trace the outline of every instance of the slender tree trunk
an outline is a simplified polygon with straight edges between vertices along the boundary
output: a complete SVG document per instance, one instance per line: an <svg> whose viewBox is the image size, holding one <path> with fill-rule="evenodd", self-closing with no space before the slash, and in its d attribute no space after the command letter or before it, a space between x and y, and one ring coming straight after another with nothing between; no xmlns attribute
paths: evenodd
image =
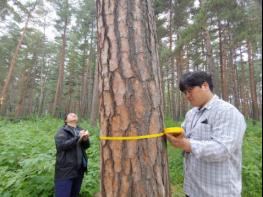
<svg viewBox="0 0 263 197"><path fill-rule="evenodd" d="M172 106L171 91L171 84L169 79L168 76L166 82L167 80L167 100L168 114L172 116ZM169 69L167 66L166 70L167 76L171 75L169 73Z"/></svg>
<svg viewBox="0 0 263 197"><path fill-rule="evenodd" d="M159 58L158 55L156 29L152 1L140 0L120 0L116 2L108 0L97 0L98 28L98 51L100 110L100 127L102 136L139 136L163 132L163 106L161 86ZM101 141L101 197L170 197L170 193L166 146L165 139L161 137L149 139L129 141Z"/></svg>
<svg viewBox="0 0 263 197"><path fill-rule="evenodd" d="M45 63L42 67L41 65L41 72L40 87L40 92L38 105L37 110L37 114L40 115L43 113L44 102L45 100L46 84L48 76L48 74L47 70L45 71L44 72L45 67Z"/></svg>
<svg viewBox="0 0 263 197"><path fill-rule="evenodd" d="M224 30L220 21L218 22L219 32L219 38L220 56L220 61L221 79L221 88L222 96L223 100L228 101L227 87L226 70L226 65L227 57L224 40L225 40L223 34L224 36Z"/></svg>
<svg viewBox="0 0 263 197"><path fill-rule="evenodd" d="M92 66L90 66L90 69L88 77L89 81L88 79L88 95L87 100L88 98L87 102L88 100L87 105L87 112L86 112L88 116L86 116L90 119L91 118L90 114L91 116L92 100L93 96L92 96L94 84L95 76L95 69L92 68Z"/></svg>
<svg viewBox="0 0 263 197"><path fill-rule="evenodd" d="M94 82L93 93L91 109L91 124L94 126L96 126L96 121L98 117L99 107L99 94L98 85L99 81L98 76L98 65L97 63L95 70L95 78Z"/></svg>
<svg viewBox="0 0 263 197"><path fill-rule="evenodd" d="M203 37L204 35L205 44L206 52L207 60L208 70L212 75L214 79L215 69L215 65L213 59L213 55L211 41L209 33L206 26L202 28L204 28Z"/></svg>
<svg viewBox="0 0 263 197"><path fill-rule="evenodd" d="M68 18L65 18L64 24L64 28L62 36L62 43L60 60L59 69L59 73L56 88L55 98L54 99L52 112L53 116L58 116L58 110L60 114L62 112L61 97L63 93L64 72L65 57L66 43L66 34L68 22Z"/></svg>
<svg viewBox="0 0 263 197"><path fill-rule="evenodd" d="M176 73L177 79L176 81L178 85L180 80L180 79L182 75L183 68L182 63L182 48L180 48L179 50L178 48L178 52L177 50L175 55L176 63ZM182 107L183 98L182 98L180 93L178 90L177 97L178 101L176 102L177 104L176 109L178 110L174 111L174 120L176 120L178 121L183 114L182 113L182 109L183 105ZM178 41L180 36L178 33L177 35L177 39ZM174 88L175 90L175 87Z"/></svg>
<svg viewBox="0 0 263 197"><path fill-rule="evenodd" d="M94 68L93 66L96 61L96 51L94 46L93 45L94 37L92 36L91 40L90 55L90 59L92 63L90 67L89 82L88 95L89 93L88 106L88 116L91 120L92 103L93 95L92 95L94 91L94 85L96 69L97 65ZM92 29L91 33L93 36L94 32L94 29L96 24L94 23L92 23ZM96 113L95 114L96 116Z"/></svg>
<svg viewBox="0 0 263 197"><path fill-rule="evenodd" d="M67 96L68 99L67 104L65 108L65 112L67 113L72 112L72 111L74 107L72 106L74 106L73 102L74 102L72 98L73 96L74 91L73 87L73 83L72 79L70 79L69 84L69 88Z"/></svg>
<svg viewBox="0 0 263 197"><path fill-rule="evenodd" d="M80 93L81 97L80 102L80 112L81 116L86 116L87 112L88 104L88 77L90 70L90 58L91 56L88 57L88 48L85 47L83 52L83 72L81 88ZM88 44L88 36L86 33L84 44L85 42L85 46ZM92 41L89 46L90 49L89 52L90 53L92 46Z"/></svg>
<svg viewBox="0 0 263 197"><path fill-rule="evenodd" d="M246 80L247 78L245 74L246 72L243 60L243 55L242 55L243 53L241 47L240 50L240 57L241 67L241 71L242 75L241 73L240 86L240 93L242 104L242 112L247 119L249 117L248 106L248 102L247 89L246 84L247 84Z"/></svg>
<svg viewBox="0 0 263 197"><path fill-rule="evenodd" d="M81 98L81 116L85 116L87 112L88 104L88 75L90 71L90 59L85 58L84 63L85 61L84 70L84 74L82 83Z"/></svg>
<svg viewBox="0 0 263 197"><path fill-rule="evenodd" d="M170 8L169 9L169 48L171 56L170 62L171 66L171 77L172 75L171 82L171 101L171 110L172 116L174 120L176 119L175 115L176 111L176 107L175 102L176 102L175 97L175 63L174 59L175 60L173 51L172 46L173 48L173 27L172 29L173 23L173 4L172 0L170 0L169 3Z"/></svg>
<svg viewBox="0 0 263 197"><path fill-rule="evenodd" d="M33 114L34 109L33 100L34 94L34 90L33 81L31 76L29 76L28 88L28 92L27 97L28 97L27 102L27 106L28 106L26 110L26 112L28 115L31 114L29 115Z"/></svg>
<svg viewBox="0 0 263 197"><path fill-rule="evenodd" d="M178 121L182 115L181 112L181 106L182 98L180 92L178 91L176 95L175 106L175 108L178 110L173 111L173 120ZM176 51L175 60L176 58L176 72L177 79L176 81L178 85L179 83L179 81L182 75L181 65L181 61L180 56L181 56L181 52L180 50L182 49L178 49L178 51ZM172 88L175 89L175 87ZM179 39L178 37L177 40Z"/></svg>
<svg viewBox="0 0 263 197"><path fill-rule="evenodd" d="M37 64L37 58L35 53L34 52L32 60L27 61L25 64L25 69L23 73L22 74L20 82L19 80L20 88L20 94L18 102L16 106L16 112L15 114L16 118L23 116L25 114L32 114L33 112L33 88L34 90L33 80L35 77L35 73L33 69L33 66ZM27 53L25 59L28 60L28 55ZM26 105L26 97L28 101L28 105Z"/></svg>
<svg viewBox="0 0 263 197"><path fill-rule="evenodd" d="M208 69L209 72L212 76L214 83L215 84L218 84L218 81L216 73L216 66L214 62L213 53L213 49L212 47L210 35L207 26L207 16L205 16L205 23L202 27L203 31L203 36L205 44L206 53L206 57ZM218 91L217 85L215 85L214 88L214 92L217 94L219 94L219 89ZM203 1L199 0L199 1L202 7L203 5Z"/></svg>
<svg viewBox="0 0 263 197"><path fill-rule="evenodd" d="M43 49L42 61L40 73L40 92L38 104L37 109L37 114L40 115L42 114L43 110L44 98L46 86L47 73L45 74L44 75L46 67L46 49L45 44L42 45ZM45 43L46 37L46 20L47 14L46 14L44 19L44 23L43 32L44 30L43 39L43 43Z"/></svg>
<svg viewBox="0 0 263 197"><path fill-rule="evenodd" d="M252 44L248 41L247 40L248 57L249 68L250 90L252 101L252 117L254 121L254 125L256 120L259 120L259 111L257 99L256 86L256 84L254 76L254 68L253 55L253 51Z"/></svg>
<svg viewBox="0 0 263 197"><path fill-rule="evenodd" d="M176 93L175 89L176 91L175 82L176 84L175 80L176 82L175 73L175 66L176 66L174 62L174 58L172 58L173 61L171 67L172 72L171 85L171 110L173 119L175 120L177 119L176 116L176 108L177 110L176 103L176 98L175 94L176 96L175 91ZM173 54L172 56L174 56Z"/></svg>
<svg viewBox="0 0 263 197"><path fill-rule="evenodd" d="M177 109L179 109L179 110L176 110L176 112L174 120L177 121L178 121L181 115L180 110L180 102L181 98L182 98L180 93L179 91L176 95L176 103L175 104Z"/></svg>
<svg viewBox="0 0 263 197"><path fill-rule="evenodd" d="M215 75L215 71L216 71L214 62L213 57L213 52L212 48L210 35L208 30L207 27L206 20L207 22L207 16L205 16L205 22L202 27L203 31L203 36L205 44L206 54L207 59L208 71L212 74L213 78L215 78L214 73ZM199 0L201 7L201 9L204 9L204 2L201 0Z"/></svg>
<svg viewBox="0 0 263 197"><path fill-rule="evenodd" d="M18 102L16 106L16 108L15 117L17 118L21 116L23 112L24 108L25 98L27 94L28 86L28 84L29 72L27 68L22 75L20 83L20 94Z"/></svg>
<svg viewBox="0 0 263 197"><path fill-rule="evenodd" d="M97 118L98 120L99 108L99 66L97 62L96 61L95 71L95 75L93 85L92 101L91 108L91 113L90 117L91 123L93 126L96 126ZM97 51L99 51L98 49L98 45L97 47ZM91 50L92 52L94 51L92 50ZM98 60L98 55L97 58ZM93 28L92 29L93 31Z"/></svg>
<svg viewBox="0 0 263 197"><path fill-rule="evenodd" d="M162 88L163 101L164 105L163 103L164 109L164 114L167 115L168 113L167 107L167 103L165 95L166 82L165 79L165 71L164 66L161 66L161 74Z"/></svg>
<svg viewBox="0 0 263 197"><path fill-rule="evenodd" d="M239 110L240 106L240 99L238 91L238 79L236 65L234 63L233 58L235 51L234 49L230 49L229 61L229 65L231 70L230 71L230 75L232 83L233 94L234 100L234 104Z"/></svg>
<svg viewBox="0 0 263 197"><path fill-rule="evenodd" d="M15 51L12 57L11 62L9 66L8 74L7 75L4 81L4 84L2 90L0 94L0 111L3 111L6 103L9 85L12 78L13 73L16 65L16 63L21 46L24 39L25 33L26 33L28 24L31 17L31 13L33 10L32 11L28 13L27 18L25 24L23 28L23 30L19 38L18 43L16 47Z"/></svg>

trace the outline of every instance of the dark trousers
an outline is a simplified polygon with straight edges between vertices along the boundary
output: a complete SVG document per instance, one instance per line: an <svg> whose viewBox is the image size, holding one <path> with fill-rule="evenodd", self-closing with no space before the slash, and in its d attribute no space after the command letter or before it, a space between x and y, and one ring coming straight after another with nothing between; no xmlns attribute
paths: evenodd
<svg viewBox="0 0 263 197"><path fill-rule="evenodd" d="M64 180L55 181L55 197L76 197L78 196L80 191L83 178L83 176L75 178L72 179Z"/></svg>

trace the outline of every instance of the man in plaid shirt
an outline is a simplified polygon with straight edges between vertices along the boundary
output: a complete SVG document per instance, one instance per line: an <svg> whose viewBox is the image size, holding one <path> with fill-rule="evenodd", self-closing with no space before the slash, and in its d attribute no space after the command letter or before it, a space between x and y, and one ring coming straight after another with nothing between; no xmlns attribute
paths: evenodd
<svg viewBox="0 0 263 197"><path fill-rule="evenodd" d="M180 81L180 90L185 94L187 99L194 108L187 112L185 120L182 125L184 129L184 133L178 136L167 134L168 140L176 147L184 150L184 189L186 196L193 197L240 197L242 189L242 179L241 175L242 165L242 145L244 133L246 129L246 123L242 114L232 105L218 98L213 92L213 85L211 75L202 71L196 71L184 74Z"/></svg>

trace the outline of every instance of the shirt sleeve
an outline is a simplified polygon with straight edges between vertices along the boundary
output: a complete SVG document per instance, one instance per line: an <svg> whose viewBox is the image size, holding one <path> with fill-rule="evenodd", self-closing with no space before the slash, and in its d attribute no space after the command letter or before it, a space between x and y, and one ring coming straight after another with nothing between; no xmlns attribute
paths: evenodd
<svg viewBox="0 0 263 197"><path fill-rule="evenodd" d="M242 145L243 137L246 128L246 124L243 115L234 108L227 108L229 109L218 111L214 118L214 122L212 125L212 132L211 139L205 140L189 139L191 145L192 151L190 154L192 154L197 158L205 160L208 162L216 162L223 161L229 158L238 147Z"/></svg>

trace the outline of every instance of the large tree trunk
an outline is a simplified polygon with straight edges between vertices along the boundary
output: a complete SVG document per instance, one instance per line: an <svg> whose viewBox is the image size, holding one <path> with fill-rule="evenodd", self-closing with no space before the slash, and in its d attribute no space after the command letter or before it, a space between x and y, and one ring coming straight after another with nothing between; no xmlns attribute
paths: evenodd
<svg viewBox="0 0 263 197"><path fill-rule="evenodd" d="M100 110L100 127L102 136L139 136L163 132L163 97L161 89L160 69L157 45L156 31L152 1L140 0L120 0L116 2L108 0L97 0L98 28L98 50ZM164 137L150 139L127 141L101 141L101 197L170 197L166 144Z"/></svg>
<svg viewBox="0 0 263 197"><path fill-rule="evenodd" d="M62 36L62 43L60 55L59 72L56 88L56 91L53 104L52 113L55 116L57 116L59 110L59 113L62 113L61 97L63 93L64 74L64 72L65 57L66 43L66 34L68 22L68 20L66 16L64 23L64 28Z"/></svg>
<svg viewBox="0 0 263 197"><path fill-rule="evenodd" d="M257 99L256 86L255 78L254 77L254 70L253 53L252 45L248 40L247 43L248 54L249 72L250 86L250 90L252 101L252 117L254 121L257 120L259 120L259 111Z"/></svg>

